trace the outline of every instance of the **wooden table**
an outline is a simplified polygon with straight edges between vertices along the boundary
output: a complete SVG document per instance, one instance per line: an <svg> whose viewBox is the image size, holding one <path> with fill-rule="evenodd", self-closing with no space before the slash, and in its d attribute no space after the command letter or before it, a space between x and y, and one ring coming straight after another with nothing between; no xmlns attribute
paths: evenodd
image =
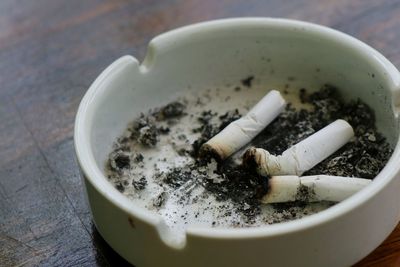
<svg viewBox="0 0 400 267"><path fill-rule="evenodd" d="M126 1L76 0L64 1L42 0L1 0L0 5L0 266L38 265L53 266L130 266L101 239L93 224L85 201L73 147L73 135L74 117L79 103L88 86L103 69L115 59L125 54L132 54L142 59L149 39L162 32L191 23L218 18L248 16L271 16L305 20L329 26L355 36L379 50L400 68L400 2L395 0L381 1L369 0L365 1L325 0L272 1L254 0L243 1L187 0L176 1L166 0ZM400 225L385 242L356 266L400 266Z"/></svg>

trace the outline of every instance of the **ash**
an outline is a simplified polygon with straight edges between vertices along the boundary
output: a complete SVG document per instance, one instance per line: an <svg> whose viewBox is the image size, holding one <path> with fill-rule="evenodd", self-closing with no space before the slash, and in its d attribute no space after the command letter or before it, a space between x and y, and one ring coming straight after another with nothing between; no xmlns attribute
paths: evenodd
<svg viewBox="0 0 400 267"><path fill-rule="evenodd" d="M246 91L237 86L230 89L209 89L196 96L191 95L141 115L129 125L126 131L116 142L106 165L106 173L116 189L127 196L138 205L161 215L171 227L180 229L188 224L215 227L246 227L277 223L297 219L323 210L335 204L327 202L315 203L296 202L290 203L266 205L260 203L260 199L268 190L267 179L243 168L240 164L240 159L246 147L221 164L211 159L199 159L198 154L200 146L229 124L247 112L266 92L261 90L253 90L251 85L252 78L244 84ZM344 119L350 123L355 131L355 137L348 144L303 175L313 175L322 174L366 178L373 179L385 165L392 152L391 148L385 138L376 130L374 113L366 104L359 100L345 102L333 86L325 86L315 93L308 93L306 89L298 90L299 105L288 105L285 111L254 139L250 145L264 148L274 154L280 154L285 150L337 119ZM299 194L307 194L311 192L299 192Z"/></svg>

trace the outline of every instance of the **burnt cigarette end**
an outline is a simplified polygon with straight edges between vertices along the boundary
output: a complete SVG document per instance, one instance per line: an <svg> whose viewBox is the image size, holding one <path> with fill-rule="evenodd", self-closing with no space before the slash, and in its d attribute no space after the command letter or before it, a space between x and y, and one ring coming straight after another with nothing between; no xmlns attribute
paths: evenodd
<svg viewBox="0 0 400 267"><path fill-rule="evenodd" d="M298 191L300 186L300 181L299 177L295 176L272 176L268 181L268 192L262 197L261 202L267 204L273 203L292 202L297 200Z"/></svg>
<svg viewBox="0 0 400 267"><path fill-rule="evenodd" d="M243 155L243 167L248 170L252 172L256 171L258 167L258 164L256 158L256 148L254 147L250 147Z"/></svg>
<svg viewBox="0 0 400 267"><path fill-rule="evenodd" d="M206 143L200 147L199 153L199 157L203 159L209 159L213 158L214 159L218 162L222 162L225 158L223 152L217 147L212 146Z"/></svg>
<svg viewBox="0 0 400 267"><path fill-rule="evenodd" d="M277 184L274 178L275 177L270 176L268 177L264 177L265 180L266 178L266 190L262 198L267 199L271 198L276 192L279 192L279 184Z"/></svg>
<svg viewBox="0 0 400 267"><path fill-rule="evenodd" d="M269 181L270 177L266 177L258 176L259 181L259 185L256 189L256 191L255 195L258 200L261 200L270 190L270 185Z"/></svg>
<svg viewBox="0 0 400 267"><path fill-rule="evenodd" d="M261 177L265 180L264 191L264 195L262 197L268 196L272 192L276 190L276 189L272 188L274 187L274 183L272 182L273 180L271 176L267 177Z"/></svg>

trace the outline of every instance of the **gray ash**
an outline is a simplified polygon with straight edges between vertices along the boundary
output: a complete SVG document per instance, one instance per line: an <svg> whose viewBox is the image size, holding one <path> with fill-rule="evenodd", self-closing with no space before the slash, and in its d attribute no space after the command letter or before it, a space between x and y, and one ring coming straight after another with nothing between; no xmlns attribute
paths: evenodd
<svg viewBox="0 0 400 267"><path fill-rule="evenodd" d="M159 133L155 123L156 123L156 120L154 116L148 115L150 116L146 116L143 114L141 114L140 118L136 120L132 128L131 133L131 137L130 135L131 140L135 140L142 145L146 147L155 147L158 141L158 135Z"/></svg>
<svg viewBox="0 0 400 267"><path fill-rule="evenodd" d="M250 223L254 222L256 216L260 214L260 206L259 199L268 192L268 186L267 179L264 178L252 173L240 166L236 166L228 161L219 166L217 173L224 178L221 182L215 182L211 179L206 179L205 188L206 190L215 196L217 201L223 201L230 200L235 206L236 211L243 216L243 218L246 223Z"/></svg>
<svg viewBox="0 0 400 267"><path fill-rule="evenodd" d="M190 168L174 168L169 172L161 176L162 178L162 183L167 185L175 189L179 188L180 187L190 180L193 179L192 174L192 172Z"/></svg>
<svg viewBox="0 0 400 267"><path fill-rule="evenodd" d="M166 201L167 197L168 199L168 194L164 191L162 192L155 198L154 198L152 203L153 207L160 208L163 206Z"/></svg>
<svg viewBox="0 0 400 267"><path fill-rule="evenodd" d="M142 176L144 177L142 177L138 180L133 180L132 182L133 187L134 185L135 190L141 190L145 189L147 185L147 181L146 177Z"/></svg>
<svg viewBox="0 0 400 267"><path fill-rule="evenodd" d="M115 187L119 192L123 193L125 191L125 187L121 182L117 182L115 185Z"/></svg>
<svg viewBox="0 0 400 267"><path fill-rule="evenodd" d="M111 153L109 157L109 167L113 170L119 172L120 172L124 169L128 169L130 166L130 158L129 153L121 150L116 150Z"/></svg>
<svg viewBox="0 0 400 267"><path fill-rule="evenodd" d="M131 134L130 139L137 142L145 147L154 147L158 144L160 134L168 134L170 130L167 126L158 126L157 121L166 121L170 124L173 124L175 119L185 115L184 111L186 107L183 103L176 101L171 103L170 103L163 107L154 111L147 115L143 114L134 122L131 128Z"/></svg>
<svg viewBox="0 0 400 267"><path fill-rule="evenodd" d="M147 126L146 126L139 129L138 133L139 133L137 138L138 142L142 144L144 146L150 147L154 147L157 143L158 141L158 137L157 128L151 125Z"/></svg>
<svg viewBox="0 0 400 267"><path fill-rule="evenodd" d="M168 104L159 110L155 115L161 120L169 119L178 117L183 115L186 108L186 107L183 103L176 101Z"/></svg>
<svg viewBox="0 0 400 267"><path fill-rule="evenodd" d="M312 199L315 194L314 189L309 187L302 185L301 184L297 192L296 199L300 202L308 202L309 199Z"/></svg>
<svg viewBox="0 0 400 267"><path fill-rule="evenodd" d="M135 155L134 153L133 161L134 163L138 163L143 162L144 158L142 154L140 153L136 153Z"/></svg>

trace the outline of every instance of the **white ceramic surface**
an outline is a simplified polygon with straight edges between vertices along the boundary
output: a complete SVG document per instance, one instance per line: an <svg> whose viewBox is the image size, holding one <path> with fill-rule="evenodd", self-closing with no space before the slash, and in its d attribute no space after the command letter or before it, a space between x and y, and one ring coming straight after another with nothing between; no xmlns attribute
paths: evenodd
<svg viewBox="0 0 400 267"><path fill-rule="evenodd" d="M400 160L398 115L400 108L400 76L398 71L391 63L375 50L350 36L322 26L292 20L261 18L244 18L206 22L182 28L160 35L150 42L146 58L141 65L133 56L124 56L113 63L95 80L82 100L77 114L75 128L75 146L78 160L81 168L94 221L103 238L122 256L137 266L349 266L364 257L382 242L394 228L400 218L400 182L399 178ZM260 84L282 86L290 80L291 86L318 88L325 83L336 85L347 98L359 97L375 109L378 126L386 135L396 149L387 165L368 187L344 201L320 213L295 221L262 227L238 229L187 228L185 238L178 238L169 231L161 218L133 205L131 201L116 190L107 180L103 173L104 163L113 142L131 120L142 111L166 103L184 90L194 90L208 86L223 86L228 83L233 84L250 74L255 76Z"/></svg>

